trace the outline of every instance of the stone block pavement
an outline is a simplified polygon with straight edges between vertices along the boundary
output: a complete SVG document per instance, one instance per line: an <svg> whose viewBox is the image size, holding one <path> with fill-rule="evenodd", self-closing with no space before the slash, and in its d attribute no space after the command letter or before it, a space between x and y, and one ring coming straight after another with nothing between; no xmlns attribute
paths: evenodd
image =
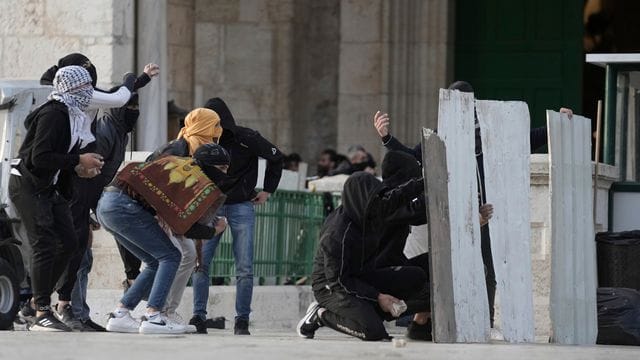
<svg viewBox="0 0 640 360"><path fill-rule="evenodd" d="M322 328L312 340L299 338L293 331L281 332L265 329L252 329L253 336L234 336L231 329L223 330L212 330L206 335L149 335L102 333L44 333L20 331L0 332L0 360L30 359L63 360L76 359L109 360L120 359L125 360L224 359L258 359L262 360L313 359L427 359L431 360L480 359L504 360L553 359L574 360L607 359L639 359L640 351L637 347L605 346L562 346L541 344L531 345L491 344L437 344L422 342L407 342L405 347L395 348L391 342L365 342Z"/></svg>

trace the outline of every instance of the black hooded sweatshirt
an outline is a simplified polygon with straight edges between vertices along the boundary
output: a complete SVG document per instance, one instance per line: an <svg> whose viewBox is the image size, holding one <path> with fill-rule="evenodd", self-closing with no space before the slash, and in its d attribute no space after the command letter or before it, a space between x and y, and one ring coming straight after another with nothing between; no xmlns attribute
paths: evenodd
<svg viewBox="0 0 640 360"><path fill-rule="evenodd" d="M375 256L386 239L382 239L380 235L381 224L388 221L393 223L393 214L400 208L423 191L424 181L415 179L407 182L391 191L383 192L383 184L368 172L358 172L349 177L344 186L341 206L328 216L321 230L319 246L315 256L312 277L312 290L318 291L324 288L333 291L342 291L360 298L376 302L379 290L361 280L360 276L375 268Z"/></svg>
<svg viewBox="0 0 640 360"><path fill-rule="evenodd" d="M53 188L59 191L64 198L71 199L73 195L73 188L72 179L74 175L74 168L79 162L78 145L68 151L71 139L68 110L65 104L54 100L50 100L29 114L25 120L27 131L23 142L19 150L19 158L22 160L18 167L23 177L29 179L36 193L46 191ZM57 183L52 185L57 173Z"/></svg>
<svg viewBox="0 0 640 360"><path fill-rule="evenodd" d="M230 166L227 174L229 179L226 204L234 204L248 201L254 198L257 194L255 190L258 176L258 157L264 158L267 162L264 180L264 192L273 193L277 189L282 173L284 157L278 148L263 137L256 131L245 127L237 126L229 109L221 98L212 98L206 102L205 107L214 111L220 116L223 133L219 143L230 155Z"/></svg>
<svg viewBox="0 0 640 360"><path fill-rule="evenodd" d="M124 107L111 109L96 121L96 152L104 157L104 164L99 175L94 178L98 187L102 188L110 183L117 173L120 166L124 159L129 138L128 134L134 129L139 115L139 110L125 106Z"/></svg>
<svg viewBox="0 0 640 360"><path fill-rule="evenodd" d="M410 225L416 226L426 224L427 222L426 211L426 200L423 192L400 208L392 214L393 221L385 225L381 231L383 242L376 257L376 267L380 268L384 267L405 265L408 260L404 254L404 249L407 238L410 232ZM383 193L392 191L399 186L412 179L418 179L422 177L422 168L416 159L412 156L406 153L399 151L391 151L386 154L382 164Z"/></svg>

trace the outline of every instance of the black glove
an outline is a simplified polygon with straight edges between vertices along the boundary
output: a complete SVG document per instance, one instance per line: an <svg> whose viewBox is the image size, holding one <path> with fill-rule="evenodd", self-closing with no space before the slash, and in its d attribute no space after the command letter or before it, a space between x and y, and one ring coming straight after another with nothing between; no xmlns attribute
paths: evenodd
<svg viewBox="0 0 640 360"><path fill-rule="evenodd" d="M143 72L136 80L134 86L134 90L136 91L141 88L147 85L151 80L151 79L147 74Z"/></svg>
<svg viewBox="0 0 640 360"><path fill-rule="evenodd" d="M129 72L125 74L123 78L123 86L125 86L131 92L135 91L134 90L134 85L136 80L136 76L132 73Z"/></svg>

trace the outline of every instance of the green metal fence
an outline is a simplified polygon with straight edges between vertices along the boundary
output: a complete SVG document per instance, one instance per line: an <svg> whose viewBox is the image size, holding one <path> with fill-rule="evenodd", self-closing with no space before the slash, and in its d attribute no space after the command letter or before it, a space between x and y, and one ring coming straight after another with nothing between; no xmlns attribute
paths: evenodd
<svg viewBox="0 0 640 360"><path fill-rule="evenodd" d="M277 284L282 284L286 278L297 278L310 275L312 270L312 263L321 226L324 220L324 195L320 193L313 193L289 191L277 191L272 195L267 203L256 207L256 221L254 243L254 277L264 280L269 279ZM210 276L228 280L234 276L235 269L233 256L231 231L226 231L220 242L210 269ZM339 196L332 196L333 205L338 206L340 200Z"/></svg>

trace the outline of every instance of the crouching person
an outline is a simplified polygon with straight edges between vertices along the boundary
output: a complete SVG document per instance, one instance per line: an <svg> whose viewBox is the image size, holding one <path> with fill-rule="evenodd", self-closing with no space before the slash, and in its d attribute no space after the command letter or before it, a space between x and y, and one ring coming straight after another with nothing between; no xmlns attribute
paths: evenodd
<svg viewBox="0 0 640 360"><path fill-rule="evenodd" d="M216 144L208 144L198 148L191 159L169 156L151 162L130 164L125 167L103 194L97 209L99 220L106 230L113 234L117 242L144 262L146 266L129 290L125 293L107 323L107 330L115 332L138 332L146 334L184 333L186 329L184 325L172 321L161 313L181 261L181 252L172 242L160 225L159 220L171 229L172 233L191 238L210 238L223 232L226 226L226 220L211 217L224 201L225 196L215 184L224 180L226 166L214 165L218 159L211 154L227 153ZM149 293L146 314L141 324L131 316L129 311L134 309L148 292ZM209 224L201 224L199 220L213 219Z"/></svg>
<svg viewBox="0 0 640 360"><path fill-rule="evenodd" d="M394 213L421 193L423 189L423 180L413 179L391 191L384 191L381 182L372 175L364 172L359 172L352 175L344 185L343 202L327 219L321 231L320 243L315 257L312 278L312 288L317 301L310 305L304 318L299 322L297 330L300 337L313 338L318 327L327 326L335 330L365 340L373 341L390 339L382 320L391 320L404 313L423 313L429 311L429 296L427 275L422 268L414 266L375 267L375 258L385 240L380 236L382 228L392 221Z"/></svg>

